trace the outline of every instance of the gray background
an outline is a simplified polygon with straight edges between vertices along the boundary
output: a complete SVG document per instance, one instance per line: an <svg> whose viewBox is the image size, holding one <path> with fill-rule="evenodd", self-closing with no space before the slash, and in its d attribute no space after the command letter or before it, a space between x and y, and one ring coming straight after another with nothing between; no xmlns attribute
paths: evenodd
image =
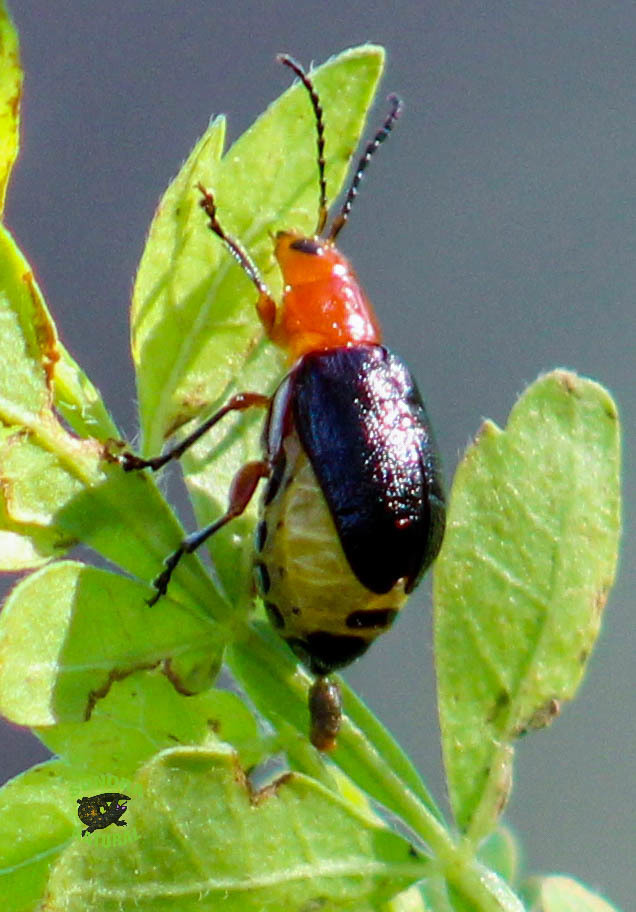
<svg viewBox="0 0 636 912"><path fill-rule="evenodd" d="M389 48L388 72L382 90L400 92L408 108L393 137L375 161L340 245L352 258L386 328L387 342L410 362L431 408L449 479L463 448L486 414L502 424L516 396L539 372L559 364L597 378L616 394L625 428L625 529L619 581L609 603L603 632L580 695L553 727L519 743L515 787L507 817L522 836L531 869L572 872L628 909L633 893L634 821L634 646L630 613L634 588L634 386L636 259L636 5L632 2L398 2L396 8L359 2L168 2L15 0L12 9L21 34L26 74L22 153L9 193L7 221L35 268L66 344L105 394L122 429L135 434L134 384L127 343L127 312L131 283L155 203L213 113L227 111L232 139L289 83L289 76L272 58L283 49L308 63L370 38ZM394 631L346 675L405 745L439 797L443 797L431 654L428 586L423 584ZM1 776L9 777L45 754L37 742L13 727L0 731Z"/></svg>

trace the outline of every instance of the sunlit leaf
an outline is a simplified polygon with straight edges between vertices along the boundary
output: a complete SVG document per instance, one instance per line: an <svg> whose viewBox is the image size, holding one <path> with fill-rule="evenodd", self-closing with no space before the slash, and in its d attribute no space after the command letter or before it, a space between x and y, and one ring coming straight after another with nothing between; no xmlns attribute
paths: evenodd
<svg viewBox="0 0 636 912"><path fill-rule="evenodd" d="M460 465L454 481L445 542L435 570L435 641L443 748L451 801L458 822L477 841L492 828L509 792L513 740L525 731L548 724L558 712L561 702L574 697L599 630L602 612L615 573L620 521L619 494L619 425L615 406L608 393L595 383L562 370L541 378L526 391L512 411L505 432L487 421Z"/></svg>
<svg viewBox="0 0 636 912"><path fill-rule="evenodd" d="M42 898L46 887L50 868L59 855L79 833L76 801L83 788L83 770L74 770L59 760L53 760L30 769L0 788L0 890L3 912L23 912L34 908Z"/></svg>
<svg viewBox="0 0 636 912"><path fill-rule="evenodd" d="M6 602L0 618L0 709L7 718L24 725L46 726L61 721L79 721L89 716L97 700L106 694L114 681L140 669L157 667L161 661L175 657L184 662L188 654L205 651L212 678L218 669L222 639L217 626L201 615L192 613L164 598L160 611L145 602L145 587L125 577L74 562L59 562L30 576L17 585Z"/></svg>
<svg viewBox="0 0 636 912"><path fill-rule="evenodd" d="M478 856L481 862L500 876L508 883L515 885L519 869L520 859L520 849L517 839L510 829L500 824L488 837L479 848Z"/></svg>
<svg viewBox="0 0 636 912"><path fill-rule="evenodd" d="M59 357L57 334L30 267L7 230L0 225L0 419L4 425L28 426L39 420L40 414L52 408L50 389L55 363Z"/></svg>
<svg viewBox="0 0 636 912"><path fill-rule="evenodd" d="M58 511L102 477L102 451L96 440L76 438L61 424L56 410L75 418L68 423L80 431L89 425L104 434L117 430L109 418L96 390L60 344L56 330L29 265L6 229L0 226L0 421L3 426L0 439L0 568L15 570L38 565L57 554L61 554L77 540L74 532L59 521ZM57 401L57 391L65 389L63 401Z"/></svg>
<svg viewBox="0 0 636 912"><path fill-rule="evenodd" d="M59 359L55 365L53 378L54 384L53 390L55 405L72 430L82 437L94 437L104 441L111 437L116 439L120 436L117 427L104 404L100 393L75 361L58 341Z"/></svg>
<svg viewBox="0 0 636 912"><path fill-rule="evenodd" d="M609 902L571 878L559 875L554 875L538 879L533 886L532 893L535 897L529 912L619 912L618 908Z"/></svg>
<svg viewBox="0 0 636 912"><path fill-rule="evenodd" d="M244 766L253 766L262 758L263 748L254 717L237 694L210 688L199 694L187 695L178 692L166 675L158 668L153 671L139 671L113 682L107 694L96 702L89 721L67 722L36 730L38 735L48 748L80 769L117 776L132 776L140 766L160 750L178 745L202 745L217 739L230 743L238 751Z"/></svg>
<svg viewBox="0 0 636 912"><path fill-rule="evenodd" d="M275 292L281 287L273 263L271 233L281 227L312 231L316 224L318 192L314 118L304 87L296 84L286 91L218 161L223 146L224 121L216 120L194 150L161 202L142 258L134 292L132 322L133 353L138 370L138 385L144 452L157 452L170 432L218 400L237 377L261 333L254 306L256 293L247 277L218 240L206 229L206 219L198 205L200 194L195 185L199 181L213 189L224 229L248 249ZM342 53L312 73L325 115L327 175L330 198L339 192L383 66L383 50L368 44ZM266 392L275 375L263 376Z"/></svg>
<svg viewBox="0 0 636 912"><path fill-rule="evenodd" d="M153 910L241 910L321 908L327 900L332 909L389 898L424 875L426 868L409 843L306 776L291 773L260 792L252 791L231 751L177 748L159 755L138 776L144 797L129 807L129 818L139 834L136 843L103 851L85 841L74 844L57 863L48 885L47 906L50 910Z"/></svg>
<svg viewBox="0 0 636 912"><path fill-rule="evenodd" d="M3 210L6 191L12 167L18 152L19 142L19 110L23 75L20 66L18 36L6 9L4 2L0 2L0 214Z"/></svg>

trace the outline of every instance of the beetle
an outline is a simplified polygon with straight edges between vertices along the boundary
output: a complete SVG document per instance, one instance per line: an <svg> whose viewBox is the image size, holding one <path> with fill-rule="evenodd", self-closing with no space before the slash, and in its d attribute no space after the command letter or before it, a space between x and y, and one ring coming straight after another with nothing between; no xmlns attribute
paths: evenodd
<svg viewBox="0 0 636 912"><path fill-rule="evenodd" d="M341 716L339 687L327 676L361 656L380 633L388 630L408 596L440 550L445 524L445 498L438 456L426 411L414 380L404 362L382 345L379 324L350 264L334 243L347 220L364 172L374 152L388 136L401 110L399 98L389 95L390 112L361 156L340 212L327 228L324 122L320 101L309 74L288 54L277 59L294 72L306 89L313 108L316 132L319 200L317 230L310 237L290 229L277 232L274 250L285 284L280 305L274 300L248 252L222 229L212 192L199 184L200 202L211 228L239 263L258 291L256 307L267 337L287 353L290 368L271 397L258 392L239 393L189 435L158 457L144 460L129 452L121 454L124 470L157 469L181 455L226 414L254 407L266 408L262 459L240 467L230 487L228 511L213 523L187 536L165 561L163 571L154 581L153 603L166 592L173 571L184 554L192 552L219 529L245 510L261 479L265 479L254 546L254 579L271 623L316 679L309 696L312 744L324 751L335 747Z"/></svg>

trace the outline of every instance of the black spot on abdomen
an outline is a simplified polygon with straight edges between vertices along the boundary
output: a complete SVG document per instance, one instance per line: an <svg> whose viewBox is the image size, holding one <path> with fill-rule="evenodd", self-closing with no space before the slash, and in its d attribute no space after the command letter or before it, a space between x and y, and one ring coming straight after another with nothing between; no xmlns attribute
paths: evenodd
<svg viewBox="0 0 636 912"><path fill-rule="evenodd" d="M269 602L265 602L265 607L268 618L274 629L281 630L284 628L285 624L284 618L278 607L273 603Z"/></svg>
<svg viewBox="0 0 636 912"><path fill-rule="evenodd" d="M266 565L261 562L254 563L254 572L258 588L263 595L267 594L271 586L271 581L269 572Z"/></svg>
<svg viewBox="0 0 636 912"><path fill-rule="evenodd" d="M260 552L263 548L266 540L268 531L266 521L262 519L258 524L256 528L255 539L255 544L256 550Z"/></svg>
<svg viewBox="0 0 636 912"><path fill-rule="evenodd" d="M263 502L265 506L269 505L278 492L286 468L287 460L285 453L282 449L273 467L272 473L265 489Z"/></svg>
<svg viewBox="0 0 636 912"><path fill-rule="evenodd" d="M377 609L359 610L351 612L347 617L345 622L347 627L352 629L383 630L391 626L397 614L397 610L392 608L386 608L384 609Z"/></svg>
<svg viewBox="0 0 636 912"><path fill-rule="evenodd" d="M333 671L348 665L363 654L370 645L370 641L355 635L341 635L333 634L323 631L317 631L300 638L287 638L287 643L300 660L307 666L312 673L319 675L326 675Z"/></svg>

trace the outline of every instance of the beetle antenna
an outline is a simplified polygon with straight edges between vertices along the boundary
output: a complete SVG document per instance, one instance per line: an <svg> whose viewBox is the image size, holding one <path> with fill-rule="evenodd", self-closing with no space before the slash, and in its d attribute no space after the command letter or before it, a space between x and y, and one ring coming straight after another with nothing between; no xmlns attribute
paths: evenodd
<svg viewBox="0 0 636 912"><path fill-rule="evenodd" d="M254 262L244 249L233 239L227 235L218 220L216 213L216 206L213 194L199 181L196 186L201 194L199 204L209 218L208 228L225 243L230 252L241 266L261 295L271 298L271 296Z"/></svg>
<svg viewBox="0 0 636 912"><path fill-rule="evenodd" d="M402 111L402 103L397 95L391 94L388 98L391 108L382 126L368 144L360 159L355 173L340 213L333 221L326 239L333 242L346 222L357 194L364 172L371 158L377 149L390 133L396 120Z"/></svg>
<svg viewBox="0 0 636 912"><path fill-rule="evenodd" d="M317 146L320 196L318 220L316 231L316 235L320 235L325 227L328 213L327 208L327 202L325 172L325 162L324 151L325 147L323 110L317 93L311 80L300 64L288 54L278 54L277 61L290 68L298 77L308 91L314 110L317 135Z"/></svg>

